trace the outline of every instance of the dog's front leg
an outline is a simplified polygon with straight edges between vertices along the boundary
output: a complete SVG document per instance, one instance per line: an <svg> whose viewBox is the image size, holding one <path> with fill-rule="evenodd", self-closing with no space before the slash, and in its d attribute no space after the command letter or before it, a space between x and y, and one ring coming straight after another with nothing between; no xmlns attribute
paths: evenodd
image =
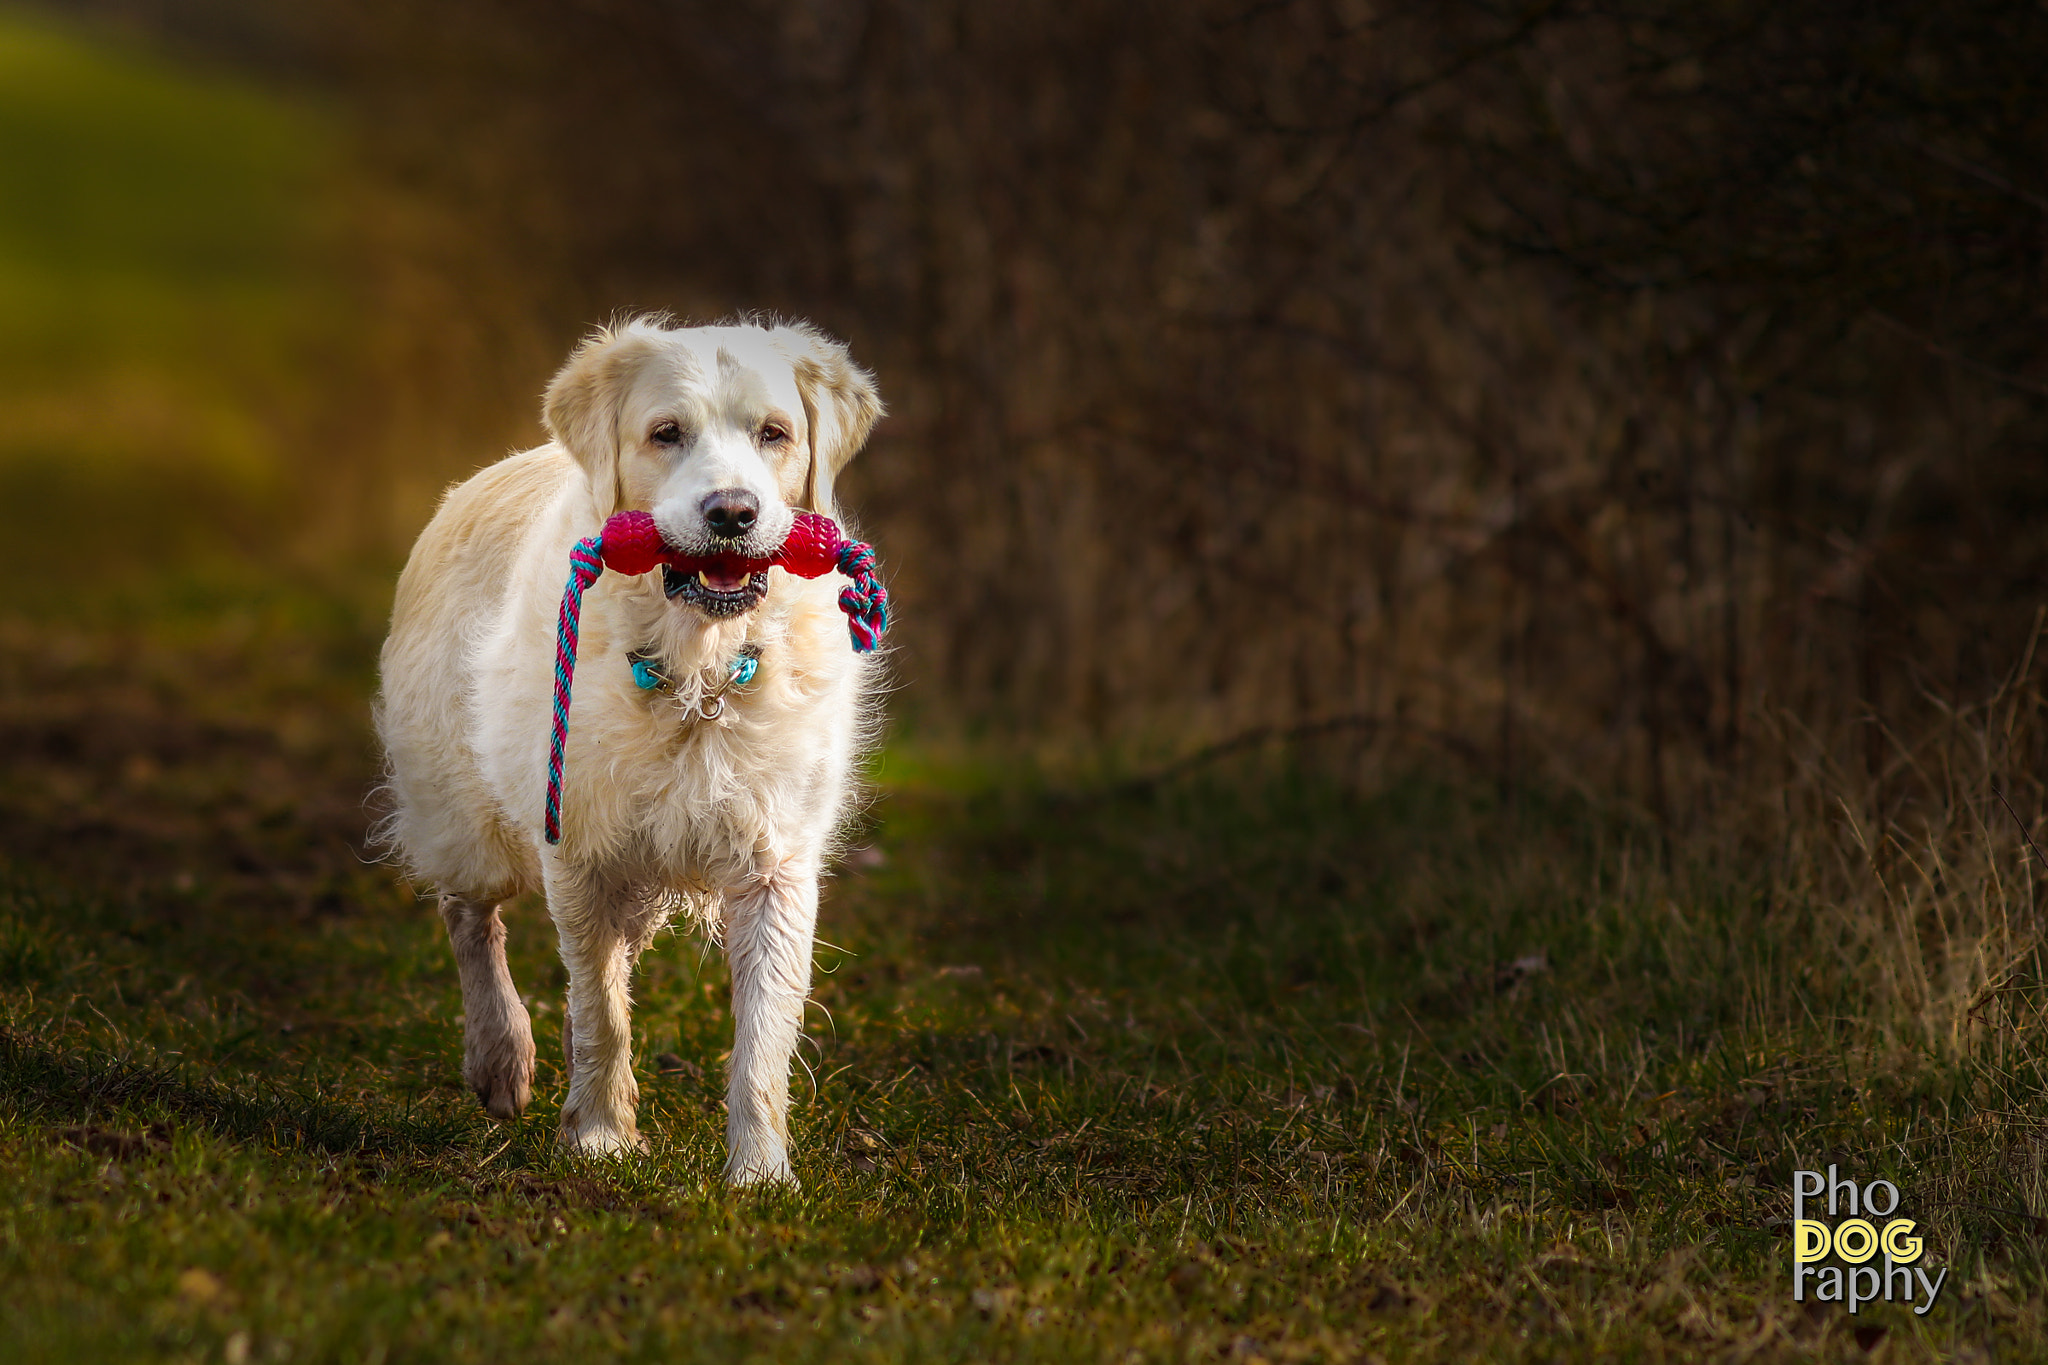
<svg viewBox="0 0 2048 1365"><path fill-rule="evenodd" d="M466 1020L463 1077L493 1118L514 1120L528 1104L536 1065L529 1013L520 1000L510 975L505 949L506 931L497 904L443 893L439 905L457 961Z"/></svg>
<svg viewBox="0 0 2048 1365"><path fill-rule="evenodd" d="M731 974L735 1033L728 1092L728 1181L737 1185L770 1182L796 1183L788 1159L789 1071L809 990L818 893L816 864L773 863L763 867L749 882L726 891L725 939Z"/></svg>
<svg viewBox="0 0 2048 1365"><path fill-rule="evenodd" d="M618 891L555 863L545 873L548 907L558 931L559 951L569 977L565 1038L570 1066L569 1092L562 1109L558 1141L571 1150L584 1155L611 1155L644 1148L637 1130L638 1087L632 1072L629 980L636 941L624 925Z"/></svg>

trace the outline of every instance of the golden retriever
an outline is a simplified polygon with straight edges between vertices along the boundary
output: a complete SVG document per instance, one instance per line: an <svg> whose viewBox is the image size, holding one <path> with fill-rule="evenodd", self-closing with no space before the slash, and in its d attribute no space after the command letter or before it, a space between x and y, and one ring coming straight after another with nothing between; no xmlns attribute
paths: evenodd
<svg viewBox="0 0 2048 1365"><path fill-rule="evenodd" d="M800 506L833 516L833 481L883 412L873 381L838 344L807 325L753 323L677 329L639 318L584 340L549 386L542 411L552 442L493 464L450 490L414 548L398 585L375 716L388 761L385 840L417 878L435 887L456 958L466 1014L464 1078L494 1117L516 1117L530 1100L535 1058L529 1016L509 975L500 903L525 890L543 890L569 980L563 1038L569 1079L558 1139L579 1154L639 1150L628 984L639 954L678 907L690 906L725 945L736 1029L729 1073L726 1177L734 1183L793 1180L787 1148L788 1075L809 990L819 875L849 798L873 681L872 657L852 652L832 579L803 580L777 568L758 575L604 574L584 597L558 845L542 838L558 609L572 547L621 509L647 510L674 547L766 559L780 546ZM660 686L636 682L631 657L657 664ZM759 661L751 680L730 685L742 651Z"/></svg>

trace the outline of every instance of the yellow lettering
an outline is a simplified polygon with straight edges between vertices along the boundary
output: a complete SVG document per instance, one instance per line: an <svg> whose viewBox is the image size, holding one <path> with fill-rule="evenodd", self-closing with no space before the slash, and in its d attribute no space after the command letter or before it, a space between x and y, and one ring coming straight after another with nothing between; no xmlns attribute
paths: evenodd
<svg viewBox="0 0 2048 1365"><path fill-rule="evenodd" d="M1844 1262L1850 1265L1859 1265L1871 1259L1880 1244L1876 1228L1864 1218L1849 1218L1839 1224L1834 1231L1833 1238L1835 1253Z"/></svg>
<svg viewBox="0 0 2048 1365"><path fill-rule="evenodd" d="M1885 1225L1882 1236L1883 1249L1895 1264L1910 1264L1918 1260L1923 1250L1923 1239L1909 1235L1917 1225L1913 1219L1893 1219Z"/></svg>
<svg viewBox="0 0 2048 1365"><path fill-rule="evenodd" d="M1806 1264L1824 1259L1828 1254L1831 1242L1830 1230L1822 1222L1800 1219L1794 1223L1794 1248L1795 1264Z"/></svg>

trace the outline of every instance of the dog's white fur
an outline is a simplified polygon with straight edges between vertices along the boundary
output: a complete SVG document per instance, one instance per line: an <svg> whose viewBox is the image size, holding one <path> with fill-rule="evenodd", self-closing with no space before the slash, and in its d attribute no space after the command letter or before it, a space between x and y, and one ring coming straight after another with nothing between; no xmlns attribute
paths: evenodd
<svg viewBox="0 0 2048 1365"><path fill-rule="evenodd" d="M728 952L735 1026L728 1090L728 1180L791 1181L787 1145L789 1070L808 993L820 870L849 797L873 668L851 649L834 576L804 581L775 568L765 601L743 615L721 619L664 596L660 575L603 575L584 596L558 847L541 839L557 617L571 547L619 509L645 509L680 544L705 535L699 506L711 490L746 489L761 501L758 540L773 551L800 505L833 516L832 482L882 413L873 382L840 345L804 324L739 325L673 330L641 318L586 339L551 383L543 411L553 442L504 459L450 490L407 561L384 651L377 724L388 758L388 841L417 877L438 887L467 1011L464 1077L494 1117L515 1117L529 1101L535 1067L530 1020L508 972L499 904L524 890L543 889L570 980L563 1035L570 1076L559 1139L578 1153L610 1154L639 1148L627 981L638 956L678 904L695 904ZM695 710L747 642L761 647L758 677L728 693L715 721ZM677 684L673 694L636 688L625 655L635 649L658 655ZM663 422L675 422L681 439L656 440Z"/></svg>

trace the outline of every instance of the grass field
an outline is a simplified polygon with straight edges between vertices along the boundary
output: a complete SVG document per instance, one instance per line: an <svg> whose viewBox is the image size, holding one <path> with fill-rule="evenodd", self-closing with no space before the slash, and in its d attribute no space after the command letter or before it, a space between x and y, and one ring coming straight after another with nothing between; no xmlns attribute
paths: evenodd
<svg viewBox="0 0 2048 1365"><path fill-rule="evenodd" d="M294 273L283 167L318 166L318 127L271 103L0 22L0 145L41 149L4 176L134 164L162 214L114 215L80 188L76 222L20 214L63 194L0 195L0 343L19 420L0 436L0 522L18 565L0 642L0 1360L1372 1361L1484 1359L2013 1359L2045 1354L2043 986L2030 852L1981 792L1858 853L1854 805L1792 804L1741 840L1672 839L1593 798L1515 791L1419 760L1360 775L1339 744L1241 753L1146 782L1139 767L1080 775L898 734L876 761L874 803L828 888L794 1133L802 1192L732 1194L718 1186L728 999L717 956L683 936L660 942L636 983L646 1159L576 1164L553 1151L562 979L538 905L514 917L514 967L542 1036L537 1104L516 1126L489 1124L460 1086L460 998L437 918L391 870L363 860L372 666L393 565L309 566L230 530L288 512L292 483L245 398L284 371L318 290ZM1790 1301L1790 1174L1828 1164L1896 1182L1949 1276L1932 1313ZM195 368L194 338L227 330L242 360ZM109 318L58 316L81 296Z"/></svg>
<svg viewBox="0 0 2048 1365"><path fill-rule="evenodd" d="M1720 870L1663 871L1654 841L1599 811L1411 779L1362 793L1275 758L1209 765L1155 785L1077 784L888 749L857 854L831 883L795 1124L801 1194L729 1194L716 1185L728 1000L717 958L681 936L648 955L637 991L646 1160L581 1165L552 1151L561 978L538 906L516 917L514 971L534 1001L544 1069L535 1109L511 1128L484 1121L459 1083L459 997L436 917L386 869L360 862L377 583L346 591L293 582L217 594L190 579L15 615L4 626L5 877L0 924L0 1273L10 1288L0 1347L8 1360L200 1359L1241 1360L1660 1358L2005 1358L2041 1343L2042 1101L2026 1038L1912 1049L1865 1016L1878 1005L1824 909ZM1828 1161L1897 1182L1951 1275L1933 1312L1807 1310L1789 1301L1789 1174Z"/></svg>

